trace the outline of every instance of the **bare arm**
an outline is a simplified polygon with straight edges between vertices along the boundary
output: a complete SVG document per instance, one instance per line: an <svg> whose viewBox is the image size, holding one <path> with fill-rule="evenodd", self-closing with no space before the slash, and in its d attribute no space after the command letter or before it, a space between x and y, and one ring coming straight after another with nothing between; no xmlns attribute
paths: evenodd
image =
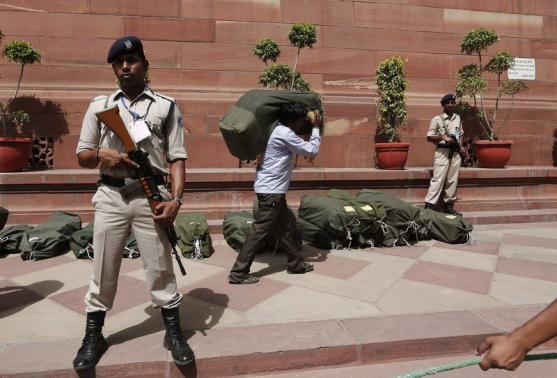
<svg viewBox="0 0 557 378"><path fill-rule="evenodd" d="M92 150L84 150L78 153L78 162L81 167L86 168L96 168L100 162L105 166L110 168L115 167L124 167L128 168L130 167L135 168L140 167L134 162L128 158L127 154L123 154L116 150L107 148L100 148Z"/></svg>
<svg viewBox="0 0 557 378"><path fill-rule="evenodd" d="M557 300L555 300L545 309L533 318L507 335L502 336L488 337L478 346L477 350L478 354L485 354L480 364L481 370L487 370L491 368L500 368L508 370L515 370L522 362L529 351L535 347L556 336L557 336Z"/></svg>

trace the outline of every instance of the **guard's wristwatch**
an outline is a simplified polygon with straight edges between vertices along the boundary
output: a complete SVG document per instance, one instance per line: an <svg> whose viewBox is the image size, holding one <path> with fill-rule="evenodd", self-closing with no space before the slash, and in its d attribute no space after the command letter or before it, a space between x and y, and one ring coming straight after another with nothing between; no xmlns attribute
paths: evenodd
<svg viewBox="0 0 557 378"><path fill-rule="evenodd" d="M181 205L183 204L183 200L182 197L179 197L177 196L172 199L176 201L180 204L178 205Z"/></svg>

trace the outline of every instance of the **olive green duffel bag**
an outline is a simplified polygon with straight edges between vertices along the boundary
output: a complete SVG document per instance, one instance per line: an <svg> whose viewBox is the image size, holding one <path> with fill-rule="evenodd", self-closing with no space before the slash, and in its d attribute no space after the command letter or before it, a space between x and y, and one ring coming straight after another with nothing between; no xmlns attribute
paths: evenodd
<svg viewBox="0 0 557 378"><path fill-rule="evenodd" d="M188 213L182 213L177 216L175 222L175 229L177 236L177 243L184 256L193 259L201 259L209 257L215 252L212 243L212 239L210 235L208 223L205 214L198 212L190 212Z"/></svg>
<svg viewBox="0 0 557 378"><path fill-rule="evenodd" d="M464 219L460 216L438 212L431 209L421 209L420 214L420 222L428 228L433 239L447 243L454 244L468 244L472 242L472 237L471 233L473 229L472 224Z"/></svg>

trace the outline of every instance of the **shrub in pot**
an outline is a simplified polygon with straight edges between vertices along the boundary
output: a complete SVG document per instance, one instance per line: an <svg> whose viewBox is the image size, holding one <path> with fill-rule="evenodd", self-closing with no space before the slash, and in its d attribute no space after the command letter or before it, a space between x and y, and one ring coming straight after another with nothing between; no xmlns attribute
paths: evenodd
<svg viewBox="0 0 557 378"><path fill-rule="evenodd" d="M498 41L499 37L495 31L482 28L471 30L463 39L461 45L461 50L464 54L477 56L479 62L464 66L458 71L456 93L461 98L465 97L471 99L476 113L475 118L485 139L475 140L475 153L480 166L486 168L503 168L510 159L512 140L500 140L498 134L511 115L514 105L514 99L516 95L528 89L525 83L519 80L509 80L502 77L513 65L514 57L505 51L497 52L485 65L484 60L487 49ZM488 91L488 82L485 77L488 73L496 77L495 100L491 110L486 106L485 95ZM497 119L498 113L502 101L505 97L510 98L511 104L503 121Z"/></svg>
<svg viewBox="0 0 557 378"><path fill-rule="evenodd" d="M387 142L383 143L376 143L375 147L377 164L378 168L383 169L403 169L407 160L409 147L409 143L401 143L398 128L406 124L408 116L406 108L406 101L405 90L408 88L409 82L406 78L404 69L405 63L399 56L394 56L385 60L378 65L376 72L376 80L378 96L377 106L378 122L378 127L377 134L382 137Z"/></svg>
<svg viewBox="0 0 557 378"><path fill-rule="evenodd" d="M23 137L23 126L31 121L29 114L21 110L15 110L11 107L19 92L25 66L39 62L41 56L39 51L35 49L28 43L24 41L13 40L7 44L2 50L2 54L8 61L20 64L20 71L14 95L5 101L0 102L0 121L1 125L0 144L0 172L10 172L17 171L27 168L32 139L28 137ZM4 35L0 32L0 43Z"/></svg>

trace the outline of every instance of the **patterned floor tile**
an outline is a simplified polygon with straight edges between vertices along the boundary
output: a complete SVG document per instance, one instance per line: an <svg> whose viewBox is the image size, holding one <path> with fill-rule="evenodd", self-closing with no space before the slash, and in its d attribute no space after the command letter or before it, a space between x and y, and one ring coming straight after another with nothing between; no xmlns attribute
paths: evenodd
<svg viewBox="0 0 557 378"><path fill-rule="evenodd" d="M254 324L286 323L290 322L312 320L343 319L347 318L377 316L381 314L374 305L364 302L341 296L324 293L310 289L291 286L246 311L246 318Z"/></svg>
<svg viewBox="0 0 557 378"><path fill-rule="evenodd" d="M415 246L405 247L379 248L375 248L373 252L386 255L403 257L416 259L421 257L428 249L430 247L426 246L414 245Z"/></svg>
<svg viewBox="0 0 557 378"><path fill-rule="evenodd" d="M539 304L547 304L555 299L557 291L557 283L553 282L498 273L494 273L493 280L489 295L500 301L510 305Z"/></svg>
<svg viewBox="0 0 557 378"><path fill-rule="evenodd" d="M0 274L6 277L14 277L60 265L75 261L75 258L69 256L63 255L47 259L35 261L24 261L17 255L10 255L0 261Z"/></svg>
<svg viewBox="0 0 557 378"><path fill-rule="evenodd" d="M350 278L349 281L381 288L389 288L404 275L404 274L417 260L394 256L382 255L380 258Z"/></svg>
<svg viewBox="0 0 557 378"><path fill-rule="evenodd" d="M425 254L421 256L420 260L449 265L492 272L495 270L497 260L497 256L460 250L434 247L431 247Z"/></svg>
<svg viewBox="0 0 557 378"><path fill-rule="evenodd" d="M29 305L40 301L45 298L30 288L23 286L7 280L0 281L0 291L1 295L0 308L0 318L10 316L14 311L20 307Z"/></svg>
<svg viewBox="0 0 557 378"><path fill-rule="evenodd" d="M114 314L145 302L150 302L150 294L147 289L145 282L126 276L120 276L118 282L118 288L114 302L114 307L110 310L111 314ZM71 309L81 314L84 313L84 298L88 288L88 286L84 286L59 294L50 297L50 299L55 301L66 307Z"/></svg>
<svg viewBox="0 0 557 378"><path fill-rule="evenodd" d="M345 257L340 257L328 254L326 255L325 259L318 258L314 259L311 255L306 255L306 261L314 263L314 268L316 273L327 276L340 279L347 279L360 271L369 265L369 262Z"/></svg>
<svg viewBox="0 0 557 378"><path fill-rule="evenodd" d="M264 300L285 289L288 285L283 283L263 278L257 284L247 285L233 285L228 283L228 272L222 272L188 286L179 288L182 293L187 293L199 299L224 307L229 307L236 310L243 311L252 307L256 304Z"/></svg>
<svg viewBox="0 0 557 378"><path fill-rule="evenodd" d="M543 280L557 282L557 264L538 262L526 261L502 257L501 256L498 260L496 271L502 273Z"/></svg>
<svg viewBox="0 0 557 378"><path fill-rule="evenodd" d="M452 311L468 311L476 309L480 309L491 308L505 305L502 302L484 295L453 289L446 287L407 280L399 280L381 296L376 305L382 313L390 315L397 314L430 313Z"/></svg>
<svg viewBox="0 0 557 378"><path fill-rule="evenodd" d="M505 257L524 260L526 261L543 262L557 264L557 249L553 249L520 245L512 244L502 244L501 249L500 256Z"/></svg>
<svg viewBox="0 0 557 378"><path fill-rule="evenodd" d="M436 285L475 293L482 294L486 294L489 290L492 274L493 273L479 270L446 265L422 261L418 261L405 273L403 278L409 280Z"/></svg>
<svg viewBox="0 0 557 378"><path fill-rule="evenodd" d="M437 247L462 251L467 251L479 253L489 254L496 255L499 253L500 243L480 240L478 240L471 244L459 244L455 245L441 242L436 242L435 245Z"/></svg>
<svg viewBox="0 0 557 378"><path fill-rule="evenodd" d="M557 240L554 238L535 236L524 235L510 234L504 234L503 239L504 243L521 245L537 247L555 249L557 254Z"/></svg>

